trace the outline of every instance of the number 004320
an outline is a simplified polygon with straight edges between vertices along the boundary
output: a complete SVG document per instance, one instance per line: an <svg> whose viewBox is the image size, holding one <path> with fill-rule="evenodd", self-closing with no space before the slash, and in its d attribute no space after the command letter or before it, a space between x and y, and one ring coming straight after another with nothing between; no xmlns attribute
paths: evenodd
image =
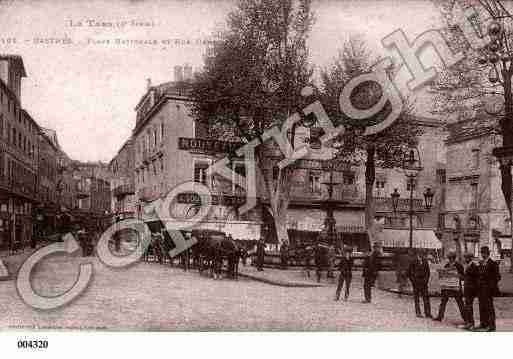
<svg viewBox="0 0 513 359"><path fill-rule="evenodd" d="M46 340L19 340L17 344L19 349L44 349L48 348L48 341Z"/></svg>

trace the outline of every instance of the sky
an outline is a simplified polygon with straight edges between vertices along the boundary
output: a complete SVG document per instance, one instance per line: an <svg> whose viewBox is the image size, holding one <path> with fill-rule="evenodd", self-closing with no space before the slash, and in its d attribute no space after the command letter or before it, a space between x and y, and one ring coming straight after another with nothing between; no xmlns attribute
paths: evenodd
<svg viewBox="0 0 513 359"><path fill-rule="evenodd" d="M41 126L56 129L62 149L72 158L85 161L110 161L130 135L135 123L135 106L146 89L146 79L150 78L153 85L173 80L173 66L188 63L198 70L201 66L206 41L214 30L223 28L227 15L236 1L218 0L133 0L89 1L67 0L0 0L0 53L22 55L27 73L22 85L22 105ZM437 26L439 19L436 10L429 0L336 1L318 0L313 3L316 19L309 41L311 60L317 69L328 66L349 36L357 34L362 35L372 51L379 55L389 55L380 43L380 39L400 27L412 40L422 32ZM131 40L157 40L159 45L143 44L131 45L114 43L116 39ZM51 43L52 39L71 39L71 44ZM97 22L110 23L114 26L90 26ZM38 39L47 39L42 44Z"/></svg>

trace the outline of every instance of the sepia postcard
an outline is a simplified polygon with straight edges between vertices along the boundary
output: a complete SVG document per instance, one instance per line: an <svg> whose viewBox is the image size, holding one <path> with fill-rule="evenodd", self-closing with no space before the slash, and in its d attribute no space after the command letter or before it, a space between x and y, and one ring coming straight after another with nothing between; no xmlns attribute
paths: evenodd
<svg viewBox="0 0 513 359"><path fill-rule="evenodd" d="M5 334L28 332L275 332L513 332L512 194L513 136L513 2L498 0L168 0L0 0L0 309L0 331ZM38 336L17 336L18 350L48 349L48 340Z"/></svg>

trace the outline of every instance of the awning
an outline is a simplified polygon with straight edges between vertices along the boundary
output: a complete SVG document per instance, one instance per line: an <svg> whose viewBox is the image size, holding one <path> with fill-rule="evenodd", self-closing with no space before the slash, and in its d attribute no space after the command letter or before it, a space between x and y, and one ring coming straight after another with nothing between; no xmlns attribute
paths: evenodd
<svg viewBox="0 0 513 359"><path fill-rule="evenodd" d="M501 249L508 249L508 250L512 249L512 240L510 236L501 236L497 239L500 241L501 245Z"/></svg>
<svg viewBox="0 0 513 359"><path fill-rule="evenodd" d="M405 229L383 229L381 233L377 236L381 238L383 247L396 248L400 248L409 247L409 230ZM427 229L417 229L413 231L413 248L437 249L441 249L442 245L441 241L436 236L433 230Z"/></svg>

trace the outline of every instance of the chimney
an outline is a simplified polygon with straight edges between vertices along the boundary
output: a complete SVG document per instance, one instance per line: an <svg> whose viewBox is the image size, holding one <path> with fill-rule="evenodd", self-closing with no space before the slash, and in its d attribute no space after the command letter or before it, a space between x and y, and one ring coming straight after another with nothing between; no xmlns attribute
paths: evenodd
<svg viewBox="0 0 513 359"><path fill-rule="evenodd" d="M175 82L181 82L184 80L183 77L183 73L182 66L174 66L174 78Z"/></svg>
<svg viewBox="0 0 513 359"><path fill-rule="evenodd" d="M150 89L152 84L151 82L151 78L147 78L146 81L147 86L147 90L148 90Z"/></svg>
<svg viewBox="0 0 513 359"><path fill-rule="evenodd" d="M191 81L192 79L192 66L186 63L183 70L184 74L183 75L185 81Z"/></svg>

